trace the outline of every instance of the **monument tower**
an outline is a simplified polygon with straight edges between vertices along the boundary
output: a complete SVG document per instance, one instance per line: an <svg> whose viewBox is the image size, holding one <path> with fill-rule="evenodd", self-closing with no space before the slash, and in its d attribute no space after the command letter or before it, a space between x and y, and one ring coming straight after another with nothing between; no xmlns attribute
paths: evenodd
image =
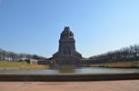
<svg viewBox="0 0 139 91"><path fill-rule="evenodd" d="M54 61L55 65L59 66L66 65L75 66L79 66L81 63L80 59L82 58L81 54L76 51L75 42L74 35L73 33L67 25L67 28L66 26L61 34L59 42L59 47L58 52L55 53L52 58Z"/></svg>

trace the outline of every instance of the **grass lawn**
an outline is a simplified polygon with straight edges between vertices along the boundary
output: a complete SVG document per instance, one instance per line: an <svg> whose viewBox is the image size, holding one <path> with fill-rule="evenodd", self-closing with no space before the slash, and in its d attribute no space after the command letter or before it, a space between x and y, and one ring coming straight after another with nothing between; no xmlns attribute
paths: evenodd
<svg viewBox="0 0 139 91"><path fill-rule="evenodd" d="M0 69L6 69L4 70L8 69L11 70L9 69L13 70L11 69L24 70L36 70L43 69L47 69L50 67L47 65L43 65L33 64L29 64L25 62L12 62L4 61L0 61Z"/></svg>
<svg viewBox="0 0 139 91"><path fill-rule="evenodd" d="M89 66L95 66L100 67L98 66L103 67L108 67L121 68L139 68L139 61L132 61L128 62L129 61L125 62L116 62L108 63L96 64L92 64Z"/></svg>

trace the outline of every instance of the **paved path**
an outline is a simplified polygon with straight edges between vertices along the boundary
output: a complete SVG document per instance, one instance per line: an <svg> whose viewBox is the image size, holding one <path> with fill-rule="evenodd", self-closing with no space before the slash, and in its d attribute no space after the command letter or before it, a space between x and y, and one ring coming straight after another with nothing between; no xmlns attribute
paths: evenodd
<svg viewBox="0 0 139 91"><path fill-rule="evenodd" d="M96 81L88 82L0 82L0 91L139 91L139 80L127 80L125 81L98 81L94 82Z"/></svg>

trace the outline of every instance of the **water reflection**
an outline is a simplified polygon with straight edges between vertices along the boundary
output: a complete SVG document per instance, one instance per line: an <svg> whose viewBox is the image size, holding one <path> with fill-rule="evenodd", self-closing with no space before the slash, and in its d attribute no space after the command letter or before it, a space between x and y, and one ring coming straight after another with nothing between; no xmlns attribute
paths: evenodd
<svg viewBox="0 0 139 91"><path fill-rule="evenodd" d="M64 68L56 69L40 70L0 70L0 75L3 74L15 74L28 75L32 74L33 75L64 75L68 74L68 75L70 74L71 75L84 74L82 75L87 74L116 74L131 73L139 73L139 69L128 69L124 68L126 69L120 68L111 68L95 67L84 67L82 68L75 69L73 68Z"/></svg>
<svg viewBox="0 0 139 91"><path fill-rule="evenodd" d="M64 68L62 68L56 69L60 72L58 73L75 73L75 69L73 68L68 67Z"/></svg>

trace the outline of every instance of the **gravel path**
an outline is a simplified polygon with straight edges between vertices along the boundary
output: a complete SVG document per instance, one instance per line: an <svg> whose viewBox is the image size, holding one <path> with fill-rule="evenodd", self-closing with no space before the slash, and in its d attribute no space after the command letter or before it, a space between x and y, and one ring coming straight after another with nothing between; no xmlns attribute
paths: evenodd
<svg viewBox="0 0 139 91"><path fill-rule="evenodd" d="M99 81L83 82L0 82L0 91L139 91L139 80L125 80L123 81Z"/></svg>

